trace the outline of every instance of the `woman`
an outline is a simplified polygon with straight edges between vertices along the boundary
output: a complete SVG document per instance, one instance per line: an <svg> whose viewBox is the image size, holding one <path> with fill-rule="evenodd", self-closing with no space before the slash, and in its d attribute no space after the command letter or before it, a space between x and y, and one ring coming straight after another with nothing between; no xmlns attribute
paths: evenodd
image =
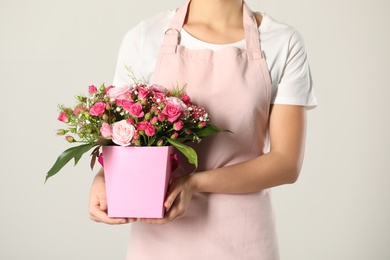
<svg viewBox="0 0 390 260"><path fill-rule="evenodd" d="M163 219L111 219L107 217L104 184L104 174L102 169L96 176L91 189L90 214L92 220L112 224L133 222L128 251L128 259L224 259L263 259L272 260L279 259L278 246L269 188L283 184L294 183L298 178L304 155L306 120L306 109L316 106L316 99L312 89L310 71L302 41L298 33L291 27L277 22L265 14L253 13L242 0L191 0L177 10L162 13L141 23L128 32L123 41L120 51L114 85L127 84L131 82L124 65L131 66L134 73L148 81L168 87L177 84L187 84L187 92L195 102L207 108L212 116L212 122L221 128L230 130L235 134L219 134L208 138L195 147L199 154L199 168L195 174L189 175L191 170L182 163L169 187L165 203L167 211Z"/></svg>

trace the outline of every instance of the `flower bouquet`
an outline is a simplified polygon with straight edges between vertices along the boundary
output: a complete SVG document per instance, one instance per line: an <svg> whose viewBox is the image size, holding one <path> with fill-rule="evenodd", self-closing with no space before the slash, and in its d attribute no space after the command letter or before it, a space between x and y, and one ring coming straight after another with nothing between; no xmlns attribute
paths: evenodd
<svg viewBox="0 0 390 260"><path fill-rule="evenodd" d="M84 153L91 150L91 158L90 167L93 168L97 159L105 169L106 186L116 181L122 186L124 181L108 175L107 170L120 172L123 176L135 172L148 177L146 182L139 181L138 176L126 181L134 182L140 193L148 188L144 187L147 183L155 183L157 179L148 175L160 168L167 174L159 179L164 183L161 191L151 187L144 195L137 195L135 199L140 199L144 196L149 197L155 191L164 197L171 169L177 164L177 155L173 153L173 146L186 157L196 168L198 164L196 151L185 143L192 141L199 142L204 138L210 135L221 132L219 128L209 123L210 117L205 108L194 104L186 93L185 88L177 86L170 90L158 85L151 85L139 82L133 79L133 84L119 87L102 85L98 88L94 86L89 86L88 95L76 95L77 104L72 108L60 104L58 120L66 124L67 128L58 130L56 134L64 136L69 143L82 143L64 151L58 158L52 167L47 173L45 181L57 173L73 158L76 165ZM159 159L159 155L154 155L153 149L165 148L165 154ZM152 170L135 168L147 164L158 167ZM118 187L112 188L106 187L109 211L111 206L108 193L110 189L117 191ZM133 213L112 213L120 217ZM136 148L142 148L144 152L134 152ZM145 152L146 160L138 156ZM133 152L122 155L125 150ZM123 169L118 168L123 164Z"/></svg>

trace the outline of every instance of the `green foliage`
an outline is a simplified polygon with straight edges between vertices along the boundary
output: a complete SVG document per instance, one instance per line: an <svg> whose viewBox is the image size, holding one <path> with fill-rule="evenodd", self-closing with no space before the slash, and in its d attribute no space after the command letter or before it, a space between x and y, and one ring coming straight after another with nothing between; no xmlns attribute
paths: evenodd
<svg viewBox="0 0 390 260"><path fill-rule="evenodd" d="M167 141L176 148L187 157L188 161L196 167L195 171L196 170L198 166L198 159L196 151L191 147L170 138L167 138Z"/></svg>
<svg viewBox="0 0 390 260"><path fill-rule="evenodd" d="M66 150L58 157L56 161L52 167L48 172L46 176L45 182L51 177L55 175L57 173L72 159L74 159L74 165L77 165L78 162L84 153L88 152L89 150L98 145L99 144L93 143L87 143L89 144L85 144L70 148Z"/></svg>
<svg viewBox="0 0 390 260"><path fill-rule="evenodd" d="M68 107L62 104L58 105L59 113L58 120L65 123L67 127L58 129L57 133L70 143L80 142L84 144L66 150L58 158L46 176L45 182L60 171L73 158L76 165L84 153L92 150L90 167L93 168L100 153L100 147L104 145L143 146L160 146L173 145L188 158L190 163L198 167L198 158L195 150L184 143L191 142L199 142L205 137L222 132L219 128L209 123L210 117L205 108L192 103L190 98L186 93L186 86L174 86L169 90L161 86L145 84L136 78L130 67L126 67L134 84L120 87L111 86L107 87L103 84L97 88L93 85L88 87L88 95L79 94L75 96L76 106ZM126 129L127 139L126 143L118 140L114 132L121 128Z"/></svg>

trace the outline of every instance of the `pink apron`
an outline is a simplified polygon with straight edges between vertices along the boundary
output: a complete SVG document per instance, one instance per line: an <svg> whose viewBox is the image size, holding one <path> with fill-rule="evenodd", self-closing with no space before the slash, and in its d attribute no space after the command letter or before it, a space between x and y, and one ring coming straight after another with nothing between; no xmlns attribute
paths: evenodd
<svg viewBox="0 0 390 260"><path fill-rule="evenodd" d="M209 111L212 123L223 129L230 129L234 134L220 134L207 138L200 143L192 146L197 150L199 158L199 171L221 167L251 159L265 153L268 148L268 126L271 84L268 68L260 47L259 31L253 13L244 2L243 8L245 36L247 49L243 50L230 46L217 51L187 49L180 45L180 34L187 12L189 1L178 9L163 40L152 82L167 87L187 84L187 91L193 102L203 106ZM270 195L270 190L264 190L259 192L235 195L228 194L202 193L195 194L189 205L185 216L165 225L152 225L139 222L132 224L127 259L132 260L253 260L279 260L278 246ZM194 169L182 162L177 174L188 174ZM237 177L241 176L239 171Z"/></svg>

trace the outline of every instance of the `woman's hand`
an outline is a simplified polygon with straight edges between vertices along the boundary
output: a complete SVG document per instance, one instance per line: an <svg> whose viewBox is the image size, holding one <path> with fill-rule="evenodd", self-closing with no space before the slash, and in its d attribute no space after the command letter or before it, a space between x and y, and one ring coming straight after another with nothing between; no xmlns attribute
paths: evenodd
<svg viewBox="0 0 390 260"><path fill-rule="evenodd" d="M191 175L186 175L174 179L170 184L168 188L167 194L164 206L167 210L163 219L141 219L141 223L142 222L153 224L165 224L170 222L185 215L187 207L195 191L195 186L191 180Z"/></svg>
<svg viewBox="0 0 390 260"><path fill-rule="evenodd" d="M109 218L107 214L107 206L106 195L104 175L103 170L100 170L98 174L95 177L91 189L90 193L89 210L90 219L98 222L102 222L108 224L124 224L136 221L136 219L132 218Z"/></svg>

